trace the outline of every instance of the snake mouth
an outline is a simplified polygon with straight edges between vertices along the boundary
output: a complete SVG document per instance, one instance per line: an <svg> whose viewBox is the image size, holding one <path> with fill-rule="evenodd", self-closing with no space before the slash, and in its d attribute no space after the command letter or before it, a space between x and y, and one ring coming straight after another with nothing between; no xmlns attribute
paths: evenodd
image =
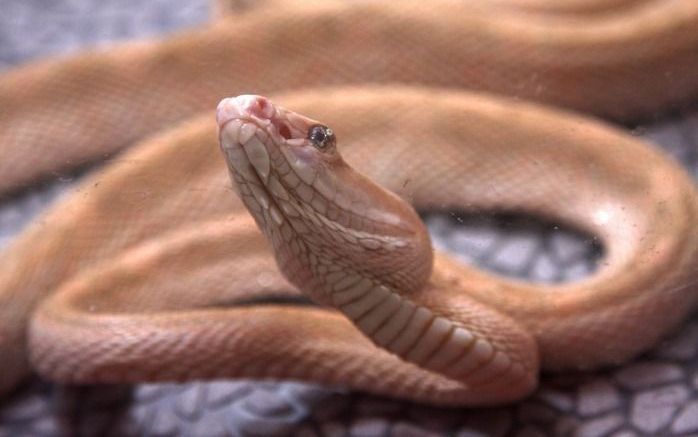
<svg viewBox="0 0 698 437"><path fill-rule="evenodd" d="M283 142L291 135L289 127L279 119L278 110L264 97L252 95L242 95L237 97L223 99L218 105L216 116L219 129L220 146L227 158L226 160L233 175L241 177L245 183L255 183L265 187L271 171L271 161L268 142Z"/></svg>
<svg viewBox="0 0 698 437"><path fill-rule="evenodd" d="M277 129L270 121L274 114L274 107L258 105L259 100L251 96L241 96L237 98L224 99L218 106L217 120L219 127L219 142L234 183L234 187L245 204L255 218L260 224L265 222L264 217L273 200L267 187L271 172L271 160L268 143L280 135ZM279 137L275 141L282 141Z"/></svg>
<svg viewBox="0 0 698 437"><path fill-rule="evenodd" d="M237 97L223 99L219 104L217 110L217 121L219 128L219 141L237 192L260 226L268 232L282 223L284 215L292 208L290 199L293 189L285 183L293 177L289 161L310 171L310 167L300 163L308 164L314 159L307 151L312 148L307 137L308 126L314 125L313 121L273 104L264 97L252 95L242 95Z"/></svg>

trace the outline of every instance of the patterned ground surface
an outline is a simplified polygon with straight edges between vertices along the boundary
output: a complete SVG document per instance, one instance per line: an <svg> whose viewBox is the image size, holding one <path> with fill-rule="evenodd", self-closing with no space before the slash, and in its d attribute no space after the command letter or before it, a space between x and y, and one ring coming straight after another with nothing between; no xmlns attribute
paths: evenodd
<svg viewBox="0 0 698 437"><path fill-rule="evenodd" d="M0 403L0 436L83 436L178 435L201 436L232 435L369 436L567 436L698 436L698 317L694 317L682 329L647 355L623 367L590 374L544 376L541 388L529 400L509 407L477 410L439 409L337 390L293 383L265 383L245 381L224 381L208 383L142 385L133 387L65 387L34 380ZM154 0L149 2L69 0L52 2L0 0L0 68L52 53L72 51L86 44L101 44L120 39L146 36L203 23L209 13L205 0L183 1ZM502 273L539 281L569 281L590 273L599 257L598 247L583 237L554 226L511 217L465 217L455 214L429 214L426 219L439 247L459 253L464 259ZM660 121L634 131L653 140L678 159L698 178L698 111L686 111L662 117ZM0 204L0 248L33 216L72 185L72 178L66 177Z"/></svg>

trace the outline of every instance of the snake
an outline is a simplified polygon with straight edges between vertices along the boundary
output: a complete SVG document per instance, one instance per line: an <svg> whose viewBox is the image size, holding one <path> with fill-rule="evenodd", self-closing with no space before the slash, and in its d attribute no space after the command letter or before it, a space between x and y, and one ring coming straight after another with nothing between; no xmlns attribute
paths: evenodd
<svg viewBox="0 0 698 437"><path fill-rule="evenodd" d="M695 310L698 255L698 196L691 178L669 158L626 132L576 110L615 120L639 119L693 99L698 93L698 36L691 29L698 19L698 4L680 1L620 0L556 3L528 0L461 3L446 0L434 3L314 2L273 2L219 19L212 26L153 42L139 42L21 67L0 77L0 138L5 146L0 188L7 193L59 171L106 156L113 156L25 230L2 255L0 266L0 390L9 391L32 369L53 380L70 383L168 381L230 377L298 379L438 405L475 406L514 402L534 390L541 370L584 370L623 363L656 344ZM510 211L559 221L598 237L604 248L603 264L590 277L570 284L540 285L498 277L435 251L415 210ZM230 192L229 172L239 197Z"/></svg>

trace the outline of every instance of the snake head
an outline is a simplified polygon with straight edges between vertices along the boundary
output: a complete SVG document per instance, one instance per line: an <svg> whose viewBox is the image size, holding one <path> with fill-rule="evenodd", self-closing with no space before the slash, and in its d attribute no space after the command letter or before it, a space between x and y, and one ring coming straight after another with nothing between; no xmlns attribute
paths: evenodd
<svg viewBox="0 0 698 437"><path fill-rule="evenodd" d="M305 216L308 209L325 216L338 196L337 175L347 167L336 148L336 139L333 130L316 121L275 105L263 96L242 95L222 100L217 108L217 121L219 128L219 141L236 188L243 201L263 230L282 222L283 216Z"/></svg>
<svg viewBox="0 0 698 437"><path fill-rule="evenodd" d="M338 267L332 264L339 261L344 269L361 271L365 274L385 277L396 256L402 256L411 272L395 273L396 280L403 289L419 286L428 278L431 268L431 247L427 232L411 206L358 173L345 163L337 148L335 134L330 126L275 105L262 96L242 95L221 101L217 110L220 143L234 184L243 202L273 245L277 263L290 281L307 290L326 288L324 272ZM372 267L363 265L369 251Z"/></svg>
<svg viewBox="0 0 698 437"><path fill-rule="evenodd" d="M218 104L217 119L221 135L221 145L224 152L238 145L244 149L254 169L265 183L268 179L272 165L266 158L278 151L293 165L293 171L299 175L305 183L310 184L322 167L334 164L344 164L336 148L336 138L332 129L316 121L275 105L265 97L253 95L242 95L237 97L224 99ZM231 160L233 164L240 160Z"/></svg>

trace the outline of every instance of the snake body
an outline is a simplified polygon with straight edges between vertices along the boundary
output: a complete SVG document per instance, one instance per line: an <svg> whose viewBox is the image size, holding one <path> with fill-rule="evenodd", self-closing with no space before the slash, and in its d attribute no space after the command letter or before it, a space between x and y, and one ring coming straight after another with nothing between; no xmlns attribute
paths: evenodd
<svg viewBox="0 0 698 437"><path fill-rule="evenodd" d="M540 101L618 119L638 118L698 97L695 73L698 69L697 3L683 0L618 2L611 0L596 2L599 6L625 3L626 7L588 16L580 11L555 14L518 1L431 2L407 1L397 8L389 2L301 1L269 2L268 7L220 21L206 29L188 32L163 42L129 44L104 52L92 52L58 63L40 63L8 73L0 83L3 107L0 116L0 143L15 154L0 161L0 190L15 189L52 171L98 159L154 132L214 107L223 96L253 90L260 95L312 86L369 83L402 83L475 89ZM31 153L36 147L43 151L40 157Z"/></svg>
<svg viewBox="0 0 698 437"><path fill-rule="evenodd" d="M94 175L17 239L0 262L0 314L1 388L10 388L27 372L27 356L39 373L60 381L87 382L143 381L246 376L311 380L442 405L483 405L521 399L535 386L538 369L582 369L623 362L652 345L694 310L698 246L696 190L688 176L675 164L636 139L599 122L562 111L480 94L434 88L447 85L497 91L617 118L636 117L694 97L698 91L698 36L689 29L698 19L698 6L691 2L617 1L607 12L586 10L588 31L576 12L530 12L535 3L521 2L524 13L498 2L472 10L449 1L425 7L415 3L400 9L384 4L328 2L271 7L160 43L137 44L17 70L0 79L0 135L11 159L2 160L3 189L16 187L69 160L80 161L109 152L208 107L208 114L146 140ZM357 202L335 200L344 211L366 211L367 216L344 223L311 197L308 172L293 169L303 187L295 196L305 217L313 216L324 226L361 231L342 253L346 232L321 233L326 259L344 259L346 270L333 272L333 281L370 280L375 299L342 301L324 292L289 255L277 255L287 279L279 272L269 247L239 200L231 195L210 109L222 95L250 90L266 93L308 85L399 82L403 85L319 89L274 95L274 101L324 122L336 132L347 162L379 185L409 200L417 209L506 210L557 219L601 238L606 251L603 267L580 283L546 287L506 280L460 264L437 252L432 265L428 240L409 206L346 168L333 175L332 186ZM404 312L404 331L385 318L362 317L375 307ZM308 119L268 103L300 134ZM390 265L394 257L372 257L389 240L405 265ZM295 283L323 306L298 305L300 293ZM380 335L374 342L389 346L389 351L377 348L361 331ZM265 150L282 143L260 135ZM268 195L248 187L247 199ZM416 48L429 62L414 62ZM340 305L349 320L327 305ZM374 265L359 267L369 253ZM83 93L84 80L96 85ZM58 116L68 104L72 112Z"/></svg>

